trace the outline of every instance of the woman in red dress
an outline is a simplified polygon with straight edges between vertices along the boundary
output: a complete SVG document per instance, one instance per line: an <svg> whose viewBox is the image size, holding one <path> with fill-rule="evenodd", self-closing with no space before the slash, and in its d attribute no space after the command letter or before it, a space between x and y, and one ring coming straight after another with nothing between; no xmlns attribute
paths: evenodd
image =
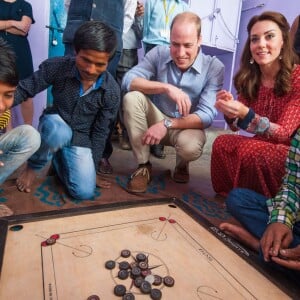
<svg viewBox="0 0 300 300"><path fill-rule="evenodd" d="M223 90L217 94L216 108L223 113L226 121L233 131L243 130L253 135L235 135L229 134L218 136L213 145L211 163L211 172L213 188L219 195L226 196L230 190L236 187L242 187L251 189L268 197L273 197L279 189L284 172L284 164L292 136L300 125L300 65L295 64L297 59L292 47L289 34L289 25L286 19L282 14L275 12L266 12L252 18L247 26L248 36L241 59L240 69L235 76L234 82L238 95L238 99L234 101L233 94Z"/></svg>

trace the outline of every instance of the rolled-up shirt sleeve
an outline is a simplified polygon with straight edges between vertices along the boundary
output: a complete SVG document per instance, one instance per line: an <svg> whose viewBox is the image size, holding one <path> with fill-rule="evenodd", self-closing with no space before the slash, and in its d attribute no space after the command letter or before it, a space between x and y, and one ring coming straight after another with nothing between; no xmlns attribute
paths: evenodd
<svg viewBox="0 0 300 300"><path fill-rule="evenodd" d="M134 78L141 78L166 83L173 85L185 92L189 97L191 101L191 108L190 112L199 116L205 128L209 127L212 123L217 113L215 106L216 97L216 93L222 88L224 79L224 66L222 62L215 57L205 55L200 51L192 66L188 70L181 72L173 61L170 55L170 50L168 46L157 46L146 54L139 64L126 73L123 79L122 86L122 91L127 92L131 90L131 83ZM174 118L178 117L178 109L175 102L165 94L155 94L150 98L156 106L166 115Z"/></svg>

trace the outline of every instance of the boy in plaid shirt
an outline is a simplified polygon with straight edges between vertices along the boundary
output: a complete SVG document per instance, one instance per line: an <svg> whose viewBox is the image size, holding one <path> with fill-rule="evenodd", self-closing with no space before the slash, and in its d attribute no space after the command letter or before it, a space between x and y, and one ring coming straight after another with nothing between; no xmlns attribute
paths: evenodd
<svg viewBox="0 0 300 300"><path fill-rule="evenodd" d="M226 200L227 210L241 223L242 227L228 223L221 223L220 228L225 232L247 245L254 250L261 253L265 262L272 262L289 269L295 270L298 275L300 274L300 170L300 127L294 136L291 144L286 162L286 173L283 179L281 188L275 197L270 199L251 190L240 188L233 189Z"/></svg>

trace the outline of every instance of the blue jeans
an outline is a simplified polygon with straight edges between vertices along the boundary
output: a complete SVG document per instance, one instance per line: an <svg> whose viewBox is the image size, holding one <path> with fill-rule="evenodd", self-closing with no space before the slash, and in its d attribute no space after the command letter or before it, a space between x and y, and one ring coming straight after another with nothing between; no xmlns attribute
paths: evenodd
<svg viewBox="0 0 300 300"><path fill-rule="evenodd" d="M0 150L4 153L0 155L0 161L5 164L0 169L0 185L19 167L25 162L26 162L31 155L39 148L40 144L40 135L32 126L28 125L21 125L4 134L0 136Z"/></svg>
<svg viewBox="0 0 300 300"><path fill-rule="evenodd" d="M71 146L72 134L72 130L58 114L47 114L40 117L39 128L41 136L41 145L38 151L29 159L28 163L29 167L36 171L40 170L47 165L48 162L52 160L53 166L58 176L71 196L76 199L85 199L92 198L94 195L96 184L96 172L91 149L85 147Z"/></svg>
<svg viewBox="0 0 300 300"><path fill-rule="evenodd" d="M243 188L234 188L229 194L226 200L227 209L231 214L234 217L255 237L260 240L267 227L269 218L269 214L266 203L267 197L266 197L251 190ZM289 247L293 248L300 244L300 222L295 222L293 229L293 236L294 238ZM273 263L270 263L275 267L282 270L289 275L294 276L295 272L299 277L299 272L291 271L278 266ZM263 260L263 256L261 250L259 254L261 259Z"/></svg>

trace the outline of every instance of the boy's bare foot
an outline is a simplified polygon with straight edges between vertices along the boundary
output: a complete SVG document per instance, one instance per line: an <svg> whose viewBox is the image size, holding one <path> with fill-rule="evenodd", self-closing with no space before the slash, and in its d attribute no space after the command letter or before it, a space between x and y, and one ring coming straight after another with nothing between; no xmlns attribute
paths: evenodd
<svg viewBox="0 0 300 300"><path fill-rule="evenodd" d="M31 192L31 186L34 181L36 177L36 172L32 169L27 166L26 167L17 179L16 181L16 185L19 191L25 192L27 193Z"/></svg>
<svg viewBox="0 0 300 300"><path fill-rule="evenodd" d="M258 252L259 250L260 245L259 240L250 233L247 230L240 226L229 223L221 223L219 227L223 231L245 245L249 247L253 250Z"/></svg>

